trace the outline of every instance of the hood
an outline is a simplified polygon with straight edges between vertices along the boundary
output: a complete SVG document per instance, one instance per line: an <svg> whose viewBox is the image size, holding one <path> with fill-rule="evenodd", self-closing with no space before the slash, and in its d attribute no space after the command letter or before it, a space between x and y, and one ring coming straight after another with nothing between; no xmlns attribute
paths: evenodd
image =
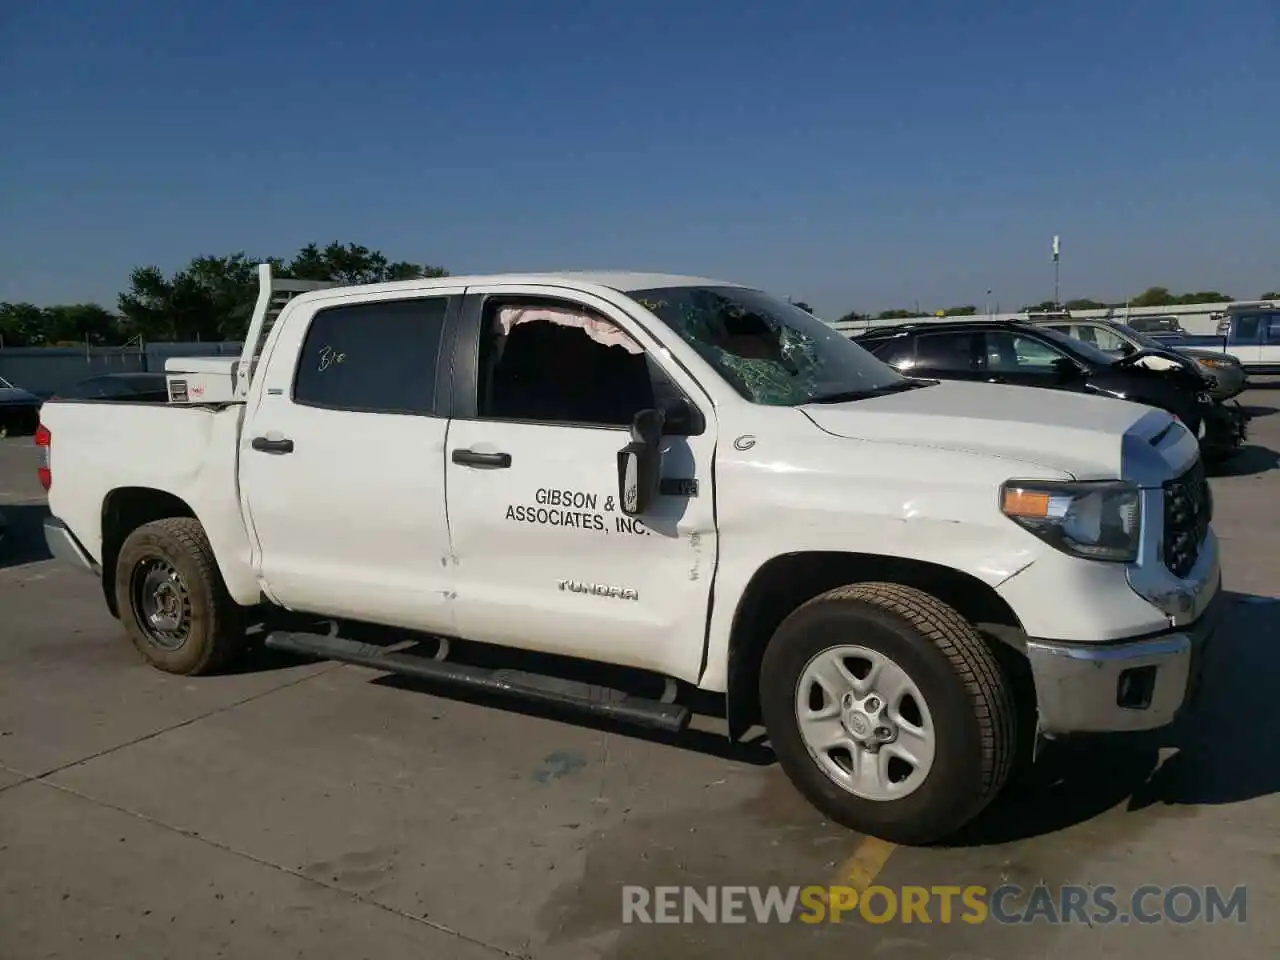
<svg viewBox="0 0 1280 960"><path fill-rule="evenodd" d="M12 387L8 388L0 387L0 405L7 404L22 404L39 403L39 399L33 394L20 388Z"/></svg>
<svg viewBox="0 0 1280 960"><path fill-rule="evenodd" d="M1175 422L1169 414L1141 404L1063 391L943 380L926 387L870 399L832 404L808 404L799 408L824 432L846 438L924 446L1021 462L1080 479L1113 479L1122 476L1122 441L1126 434L1155 446Z"/></svg>
<svg viewBox="0 0 1280 960"><path fill-rule="evenodd" d="M1203 358L1208 359L1214 359L1226 362L1236 366L1240 365L1238 358L1221 350L1217 350L1197 348L1189 348L1178 347L1175 352L1197 359Z"/></svg>

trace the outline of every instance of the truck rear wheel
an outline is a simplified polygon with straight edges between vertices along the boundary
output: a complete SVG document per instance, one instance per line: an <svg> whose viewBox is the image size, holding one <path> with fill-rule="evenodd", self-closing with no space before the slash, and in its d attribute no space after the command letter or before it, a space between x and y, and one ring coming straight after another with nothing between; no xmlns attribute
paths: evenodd
<svg viewBox="0 0 1280 960"><path fill-rule="evenodd" d="M186 675L210 674L227 665L245 645L245 626L242 609L229 597L204 530L197 520L190 518L167 518L143 525L132 532L121 548L116 565L115 586L117 609L133 644L150 664L167 672Z"/></svg>
<svg viewBox="0 0 1280 960"><path fill-rule="evenodd" d="M1017 717L1010 685L994 655L972 625L950 607L923 591L891 583L864 583L834 589L800 606L780 625L763 655L760 692L762 715L780 765L800 791L828 818L852 829L901 844L928 844L945 838L973 819L997 794L1009 776L1017 741Z"/></svg>

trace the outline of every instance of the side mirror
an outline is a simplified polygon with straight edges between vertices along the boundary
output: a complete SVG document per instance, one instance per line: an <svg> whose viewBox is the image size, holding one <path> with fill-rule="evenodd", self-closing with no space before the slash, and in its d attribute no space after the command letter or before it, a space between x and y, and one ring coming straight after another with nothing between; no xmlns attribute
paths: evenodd
<svg viewBox="0 0 1280 960"><path fill-rule="evenodd" d="M616 454L619 488L619 508L627 516L638 516L646 511L658 489L660 476L661 458L660 444L666 417L663 411L651 409L638 412L632 423L631 442Z"/></svg>
<svg viewBox="0 0 1280 960"><path fill-rule="evenodd" d="M1119 350L1120 354L1125 357L1129 357L1138 352L1138 348L1133 344L1127 341L1122 341Z"/></svg>

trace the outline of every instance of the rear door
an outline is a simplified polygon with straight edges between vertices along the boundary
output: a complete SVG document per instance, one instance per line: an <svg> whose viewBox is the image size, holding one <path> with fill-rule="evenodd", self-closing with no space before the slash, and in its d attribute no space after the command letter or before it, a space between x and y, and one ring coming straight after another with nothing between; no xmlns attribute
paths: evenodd
<svg viewBox="0 0 1280 960"><path fill-rule="evenodd" d="M298 307L278 324L279 332L259 375L264 383L256 405L247 412L241 440L241 495L253 545L253 561L270 599L287 608L439 632L451 632L449 541L444 489L444 445L448 425L436 393L448 379L440 376L440 347L448 318L455 312L460 288L360 299L339 293Z"/></svg>
<svg viewBox="0 0 1280 960"><path fill-rule="evenodd" d="M479 641L640 667L694 682L700 671L717 551L712 467L716 434L711 405L698 386L627 312L607 301L585 294L549 295L553 288L469 288L455 361L454 415L450 422L445 469L456 588L456 619L460 635ZM629 424L637 411L681 401L694 405L698 417L663 438L661 491L642 518L630 519L618 510L617 454L630 440ZM581 327L539 320L536 307L585 319ZM521 308L525 319L503 326Z"/></svg>
<svg viewBox="0 0 1280 960"><path fill-rule="evenodd" d="M940 378L975 381L983 379L980 358L981 334L966 331L932 332L918 333L915 339L915 351L910 367L903 370L912 375Z"/></svg>

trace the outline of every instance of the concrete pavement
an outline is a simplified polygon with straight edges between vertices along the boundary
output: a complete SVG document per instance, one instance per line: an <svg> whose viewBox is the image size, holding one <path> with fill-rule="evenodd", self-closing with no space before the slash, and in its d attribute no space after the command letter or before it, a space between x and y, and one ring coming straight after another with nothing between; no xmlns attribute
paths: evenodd
<svg viewBox="0 0 1280 960"><path fill-rule="evenodd" d="M103 607L98 585L45 559L36 533L43 508L29 437L0 441L0 503L15 529L0 547L0 958L278 957L639 958L766 957L831 949L874 957L1045 958L1280 954L1280 869L1280 607L1268 601L1280 594L1280 470L1280 390L1258 390L1245 399L1256 409L1255 448L1214 485L1232 610L1199 716L1177 735L1121 747L1072 749L1057 756L1035 784L1005 800L953 846L927 850L883 848L822 821L787 784L765 750L726 748L712 719L674 741L557 717L519 705L443 693L365 670L259 654L234 675L196 679L169 677L143 666ZM1081 926L869 922L856 917L837 924L621 924L621 886L868 883L903 885L1112 884L1126 892L1143 884L1248 885L1246 923Z"/></svg>

